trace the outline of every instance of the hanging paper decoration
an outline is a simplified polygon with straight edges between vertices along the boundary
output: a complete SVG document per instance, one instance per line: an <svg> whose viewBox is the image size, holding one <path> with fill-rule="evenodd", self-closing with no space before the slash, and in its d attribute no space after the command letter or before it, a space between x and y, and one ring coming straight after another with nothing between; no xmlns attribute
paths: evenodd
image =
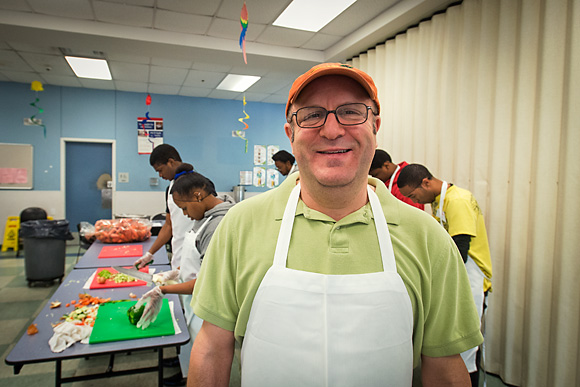
<svg viewBox="0 0 580 387"><path fill-rule="evenodd" d="M245 64L247 64L246 51L246 36L248 25L248 13L245 1L244 3L241 12L240 20L241 24L241 30L239 42L240 48L242 49L243 57Z"/></svg>
<svg viewBox="0 0 580 387"><path fill-rule="evenodd" d="M39 124L40 120L41 119L36 119L36 115L39 114L43 113L43 109L36 104L41 100L38 97L38 93L39 91L43 91L43 86L41 82L37 81L33 81L31 84L31 90L35 91L36 93L36 97L34 102L30 103L30 107L31 106L37 109L38 109L37 113L31 116L30 118L30 122L34 125L40 126L43 127L44 135L45 139L46 137L46 126L42 124Z"/></svg>
<svg viewBox="0 0 580 387"><path fill-rule="evenodd" d="M152 99L150 95L151 94L148 94L145 102L147 107L145 115L145 118L139 123L141 124L141 128L144 132L144 136L146 136L149 143L151 143L153 147L154 145L154 141L152 141L149 137L149 132L146 130L145 125L148 121L151 121L151 118L149 116L149 106L151 105Z"/></svg>
<svg viewBox="0 0 580 387"><path fill-rule="evenodd" d="M246 113L245 108L246 103L245 94L243 97L243 109L244 117L239 118L238 121L245 125L244 126L243 130L240 130L232 131L232 137L237 137L242 139L245 140L245 153L247 153L248 141L245 136L245 130L248 129L249 125L245 122L244 123L245 118L246 120L250 118L250 116Z"/></svg>

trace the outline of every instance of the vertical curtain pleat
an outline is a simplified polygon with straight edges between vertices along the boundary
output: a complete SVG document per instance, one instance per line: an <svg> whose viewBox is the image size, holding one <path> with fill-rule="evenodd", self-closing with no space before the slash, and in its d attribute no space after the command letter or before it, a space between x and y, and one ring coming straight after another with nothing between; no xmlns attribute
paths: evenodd
<svg viewBox="0 0 580 387"><path fill-rule="evenodd" d="M523 386L580 386L580 201L577 197L580 190L580 4L574 0L466 0L352 60L352 64L372 75L379 89L382 125L377 136L379 147L388 151L396 162L405 161L425 164L436 176L469 189L474 193L485 215L493 263L493 290L486 320L486 368L490 372L499 374L506 383Z"/></svg>

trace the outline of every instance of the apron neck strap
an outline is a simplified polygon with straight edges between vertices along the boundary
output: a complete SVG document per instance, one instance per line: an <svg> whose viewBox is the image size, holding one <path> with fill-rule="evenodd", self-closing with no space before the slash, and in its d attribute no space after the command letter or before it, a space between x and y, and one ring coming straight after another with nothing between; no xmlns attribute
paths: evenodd
<svg viewBox="0 0 580 387"><path fill-rule="evenodd" d="M448 183L445 181L443 181L442 184L439 202L439 205L436 214L440 221L440 224L443 226L446 221L445 212L444 214L443 208L444 200L446 192L448 187Z"/></svg>
<svg viewBox="0 0 580 387"><path fill-rule="evenodd" d="M396 263L393 254L388 253L393 251L392 244L385 217L377 195L368 185L367 191L374 218L384 272L396 272ZM286 267L286 263L296 210L300 194L300 183L298 183L291 193L285 209L275 251L273 266Z"/></svg>
<svg viewBox="0 0 580 387"><path fill-rule="evenodd" d="M393 174L391 176L389 184L389 191L392 192L392 188L394 183L394 181L397 175L397 173L400 169L400 167L398 164L397 167Z"/></svg>

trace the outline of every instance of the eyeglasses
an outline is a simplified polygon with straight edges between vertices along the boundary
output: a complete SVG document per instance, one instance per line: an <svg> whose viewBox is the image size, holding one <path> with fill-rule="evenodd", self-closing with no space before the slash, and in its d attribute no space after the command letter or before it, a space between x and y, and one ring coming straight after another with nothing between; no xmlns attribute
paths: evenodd
<svg viewBox="0 0 580 387"><path fill-rule="evenodd" d="M297 125L302 128L318 128L323 126L327 120L328 114L333 113L340 124L346 126L359 125L365 123L368 118L368 112L369 110L374 114L371 107L361 103L352 103L338 106L335 110L329 111L321 107L305 107L298 110L291 115L290 120L295 116Z"/></svg>

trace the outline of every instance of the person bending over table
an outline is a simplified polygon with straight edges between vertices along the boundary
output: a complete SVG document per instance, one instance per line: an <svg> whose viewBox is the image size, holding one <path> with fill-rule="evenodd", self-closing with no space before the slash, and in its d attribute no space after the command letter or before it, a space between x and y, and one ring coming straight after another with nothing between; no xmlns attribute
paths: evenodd
<svg viewBox="0 0 580 387"><path fill-rule="evenodd" d="M145 294L139 301L137 305L147 304L143 314L137 324L138 328L146 329L156 318L160 310L164 294L181 294L185 318L191 338L190 343L182 348L179 358L181 372L164 380L165 385L185 385L188 371L191 346L203 322L194 315L190 303L197 276L213 233L222 219L235 202L229 195L218 196L212 181L200 174L192 171L193 167L184 163L177 169L171 194L175 203L188 218L195 221L192 229L186 233L182 249L181 269L162 273L163 279L174 279L179 278L180 282L176 284L157 286Z"/></svg>
<svg viewBox="0 0 580 387"><path fill-rule="evenodd" d="M185 234L193 225L193 221L184 215L174 202L172 197L169 193L174 183L174 177L178 168L183 164L180 156L177 150L172 146L168 144L161 144L154 148L150 156L150 163L161 178L171 181L166 191L166 220L159 233L156 240L150 248L142 257L135 261L134 265L140 269L153 260L153 254L170 241L172 249L171 260L172 269L179 268L181 261L181 251ZM194 167L187 163L192 171Z"/></svg>
<svg viewBox="0 0 580 387"><path fill-rule="evenodd" d="M241 386L411 386L413 369L421 361L423 386L469 386L469 376L459 353L482 343L477 314L469 290L469 283L461 257L449 235L426 213L415 209L390 195L382 182L368 176L381 120L377 88L369 75L346 64L326 63L314 67L296 79L290 90L286 111L287 123L283 126L301 171L290 176L277 188L245 200L230 210L214 234L193 292L193 310L204 321L193 345L188 382L190 386L227 386L236 342L241 342Z"/></svg>

